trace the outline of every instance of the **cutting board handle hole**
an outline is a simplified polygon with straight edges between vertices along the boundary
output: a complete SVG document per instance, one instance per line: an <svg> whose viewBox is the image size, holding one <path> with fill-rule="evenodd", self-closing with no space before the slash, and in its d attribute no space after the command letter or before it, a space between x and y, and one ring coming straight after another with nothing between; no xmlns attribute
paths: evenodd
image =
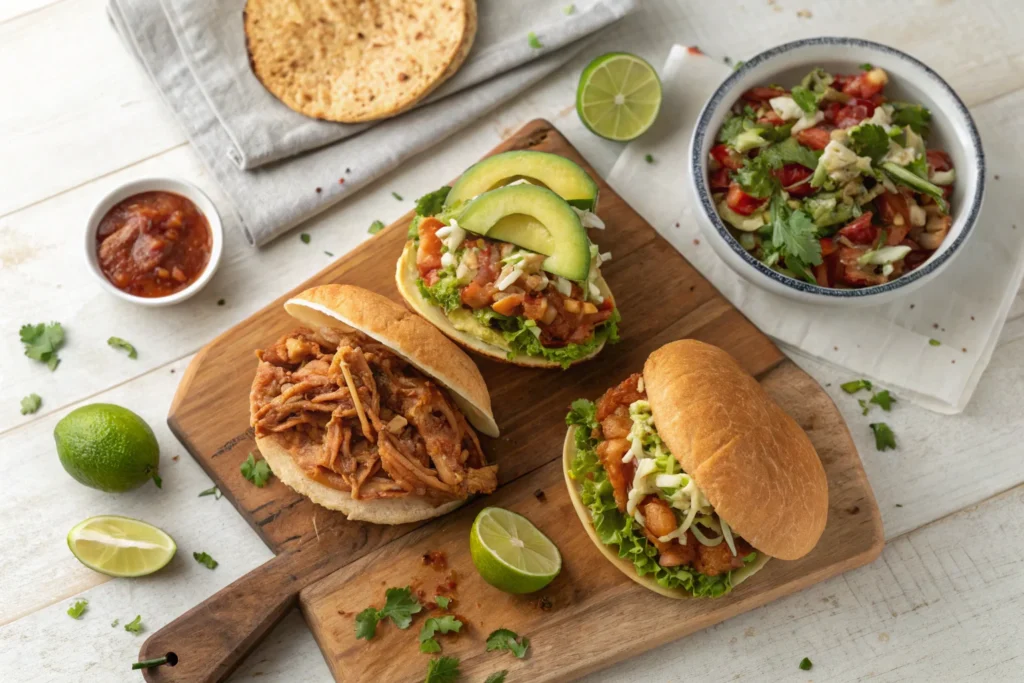
<svg viewBox="0 0 1024 683"><path fill-rule="evenodd" d="M167 666L174 667L178 662L178 655L173 652L169 652L165 655L167 660L166 664Z"/></svg>

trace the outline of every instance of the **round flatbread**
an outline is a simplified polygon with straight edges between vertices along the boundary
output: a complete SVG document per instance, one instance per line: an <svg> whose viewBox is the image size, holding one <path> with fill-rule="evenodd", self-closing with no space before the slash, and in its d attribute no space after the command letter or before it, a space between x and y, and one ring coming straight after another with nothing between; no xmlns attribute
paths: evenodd
<svg viewBox="0 0 1024 683"><path fill-rule="evenodd" d="M475 36L477 21L476 0L333 0L330 4L315 0L248 0L243 17L247 48L253 72L266 88L288 107L304 115L337 122L355 123L388 118L412 107L457 71L468 55Z"/></svg>

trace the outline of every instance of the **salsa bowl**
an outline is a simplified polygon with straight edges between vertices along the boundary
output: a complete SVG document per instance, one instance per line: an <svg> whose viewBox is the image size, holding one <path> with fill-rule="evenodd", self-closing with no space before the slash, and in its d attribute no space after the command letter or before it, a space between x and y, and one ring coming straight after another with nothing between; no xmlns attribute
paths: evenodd
<svg viewBox="0 0 1024 683"><path fill-rule="evenodd" d="M985 185L985 161L980 137L965 104L942 78L922 62L892 47L856 38L822 37L789 42L761 53L744 63L717 88L698 117L690 147L691 187L700 210L698 219L714 251L740 276L763 289L798 301L835 306L856 306L880 304L909 293L938 275L961 249L978 221ZM950 200L952 224L944 240L928 259L914 269L884 284L848 289L821 286L780 273L757 259L734 237L716 210L709 179L709 154L734 103L750 88L774 83L793 84L817 66L831 73L857 73L865 62L886 71L891 79L885 90L892 99L922 104L932 112L928 144L948 152L957 175Z"/></svg>

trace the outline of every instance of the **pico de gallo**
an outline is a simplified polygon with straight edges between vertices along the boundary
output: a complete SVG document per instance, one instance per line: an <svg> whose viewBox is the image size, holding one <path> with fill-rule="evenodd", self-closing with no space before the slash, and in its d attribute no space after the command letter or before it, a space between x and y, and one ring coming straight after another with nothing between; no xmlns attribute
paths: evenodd
<svg viewBox="0 0 1024 683"><path fill-rule="evenodd" d="M751 88L735 103L710 152L709 183L720 217L743 248L764 264L785 275L827 288L860 288L884 284L923 265L948 236L952 222L949 203L956 175L947 152L927 146L932 113L920 104L890 101L884 92L890 78L884 70L865 63L858 74L833 74L817 67L792 89L774 85Z"/></svg>

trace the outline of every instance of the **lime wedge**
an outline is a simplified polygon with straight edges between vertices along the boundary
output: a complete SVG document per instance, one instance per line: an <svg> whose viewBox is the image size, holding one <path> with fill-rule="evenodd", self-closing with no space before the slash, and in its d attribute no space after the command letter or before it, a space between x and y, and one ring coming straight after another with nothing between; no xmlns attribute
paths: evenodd
<svg viewBox="0 0 1024 683"><path fill-rule="evenodd" d="M70 550L79 561L95 571L115 577L139 577L154 573L169 563L176 551L176 544L170 536L160 529L145 522L122 516L103 515L89 518L75 526L69 533L67 539Z"/></svg>
<svg viewBox="0 0 1024 683"><path fill-rule="evenodd" d="M651 65L641 58L631 54L618 52L605 54L591 61L583 71L577 90L576 107L580 119L590 131L606 139L617 141L628 141L639 137L653 124L658 115L662 99L662 88L657 74Z"/></svg>
<svg viewBox="0 0 1024 683"><path fill-rule="evenodd" d="M474 564L484 580L502 591L518 594L535 592L548 585L558 574L561 568L561 556L556 546L525 517L501 508L487 507L478 514L471 528L470 539L471 554Z"/></svg>

